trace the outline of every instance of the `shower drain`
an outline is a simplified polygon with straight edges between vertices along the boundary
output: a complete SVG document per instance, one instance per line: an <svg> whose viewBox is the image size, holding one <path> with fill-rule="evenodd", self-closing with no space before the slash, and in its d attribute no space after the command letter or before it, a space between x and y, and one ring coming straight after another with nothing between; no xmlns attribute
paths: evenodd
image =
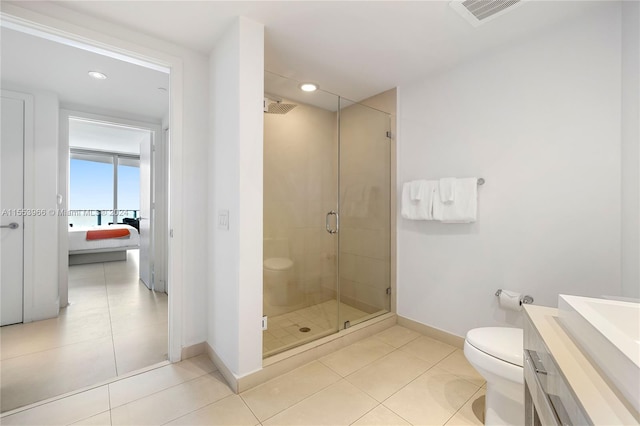
<svg viewBox="0 0 640 426"><path fill-rule="evenodd" d="M311 329L308 327L302 327L298 330L301 332L305 333L310 331Z"/></svg>

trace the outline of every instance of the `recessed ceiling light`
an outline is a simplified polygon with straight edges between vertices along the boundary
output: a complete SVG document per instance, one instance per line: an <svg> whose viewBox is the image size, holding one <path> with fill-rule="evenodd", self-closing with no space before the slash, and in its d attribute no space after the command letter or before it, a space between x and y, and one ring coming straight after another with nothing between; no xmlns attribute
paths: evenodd
<svg viewBox="0 0 640 426"><path fill-rule="evenodd" d="M107 76L103 73L96 71L89 71L88 74L93 78L99 80L103 80L107 79Z"/></svg>
<svg viewBox="0 0 640 426"><path fill-rule="evenodd" d="M318 84L306 82L308 83L301 83L299 86L300 89L306 92L311 92L315 91L320 87L317 85Z"/></svg>

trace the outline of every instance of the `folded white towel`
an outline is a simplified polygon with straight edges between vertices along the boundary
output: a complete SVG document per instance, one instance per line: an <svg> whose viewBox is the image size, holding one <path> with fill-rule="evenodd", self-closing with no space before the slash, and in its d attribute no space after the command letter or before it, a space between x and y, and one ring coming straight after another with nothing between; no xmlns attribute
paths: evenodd
<svg viewBox="0 0 640 426"><path fill-rule="evenodd" d="M421 180L415 180L417 181L413 181L409 182L410 188L410 199L413 201L418 201L423 199L425 188L425 182L427 181Z"/></svg>
<svg viewBox="0 0 640 426"><path fill-rule="evenodd" d="M455 200L455 191L457 178L441 178L439 181L439 187L440 201L445 204L452 204Z"/></svg>
<svg viewBox="0 0 640 426"><path fill-rule="evenodd" d="M414 220L433 220L432 210L433 206L435 192L437 187L437 181L425 181L421 181L422 188L420 200L411 200L411 188L412 182L408 182L404 183L403 187L401 205L401 214L403 218Z"/></svg>
<svg viewBox="0 0 640 426"><path fill-rule="evenodd" d="M441 221L445 223L466 223L475 222L477 218L477 178L465 178L463 179L457 179L455 189L454 202L450 204L445 204L441 201L439 191L439 184L436 190L437 193L433 201L433 219Z"/></svg>

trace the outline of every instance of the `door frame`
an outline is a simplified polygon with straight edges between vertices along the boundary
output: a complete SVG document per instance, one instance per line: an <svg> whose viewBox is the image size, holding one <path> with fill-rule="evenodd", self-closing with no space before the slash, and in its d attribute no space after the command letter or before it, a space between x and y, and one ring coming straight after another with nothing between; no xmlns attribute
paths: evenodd
<svg viewBox="0 0 640 426"><path fill-rule="evenodd" d="M183 180L182 176L183 110L184 98L183 75L183 62L181 58L131 42L116 38L107 34L37 13L12 4L2 4L2 25L12 29L100 54L157 70L170 72L170 141L167 150L167 188L168 222L165 231L167 235L167 284L171 289L168 299L169 310L168 351L169 362L181 361L183 336L182 325L183 309L182 302L183 298L182 261L183 256L182 211L182 192Z"/></svg>
<svg viewBox="0 0 640 426"><path fill-rule="evenodd" d="M60 193L63 197L65 208L69 211L69 187L70 183L69 156L70 151L69 140L69 120L74 118L96 123L108 124L149 131L153 134L150 140L151 149L160 147L164 153L165 145L161 123L138 121L125 118L92 113L79 110L60 109L60 132L59 141L60 147L59 172L60 176L64 176L65 187L60 186ZM156 234L157 211L161 211L164 218L168 216L167 206L163 204L154 206L153 221L151 225L151 245L150 249L153 254L151 261L153 270L159 261L164 262L166 258L166 246L155 238ZM152 195L157 191L167 192L167 186L165 177L167 170L166 159L162 156L156 156L150 170L151 175ZM60 252L60 261L61 275L68 279L68 244L59 244ZM61 280L60 285L61 305L68 297L62 298L63 293L67 296L68 289L62 287L69 281ZM152 282L153 290L166 292L164 285L156 285L155 278ZM66 216L64 218L64 232L68 226ZM114 182L114 198L117 191L117 182ZM165 280L163 273L157 275L154 271L155 276ZM63 226L61 222L59 226Z"/></svg>
<svg viewBox="0 0 640 426"><path fill-rule="evenodd" d="M1 96L22 101L24 106L23 111L23 124L24 128L23 141L23 204L22 208L26 210L35 210L34 200L35 194L34 163L35 150L34 145L34 95L9 90L1 89ZM34 230L35 216L25 215L23 221L23 322L28 322L32 321L33 315L33 294L34 290L33 279L33 264Z"/></svg>

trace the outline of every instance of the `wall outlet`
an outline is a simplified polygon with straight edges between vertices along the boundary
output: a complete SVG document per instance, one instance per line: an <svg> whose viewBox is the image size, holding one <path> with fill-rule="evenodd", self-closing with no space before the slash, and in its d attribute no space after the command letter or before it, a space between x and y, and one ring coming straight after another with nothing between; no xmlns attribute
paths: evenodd
<svg viewBox="0 0 640 426"><path fill-rule="evenodd" d="M268 326L267 321L267 316L263 316L262 319L262 331L267 330Z"/></svg>
<svg viewBox="0 0 640 426"><path fill-rule="evenodd" d="M218 215L218 229L229 230L229 211L227 210L219 210Z"/></svg>

